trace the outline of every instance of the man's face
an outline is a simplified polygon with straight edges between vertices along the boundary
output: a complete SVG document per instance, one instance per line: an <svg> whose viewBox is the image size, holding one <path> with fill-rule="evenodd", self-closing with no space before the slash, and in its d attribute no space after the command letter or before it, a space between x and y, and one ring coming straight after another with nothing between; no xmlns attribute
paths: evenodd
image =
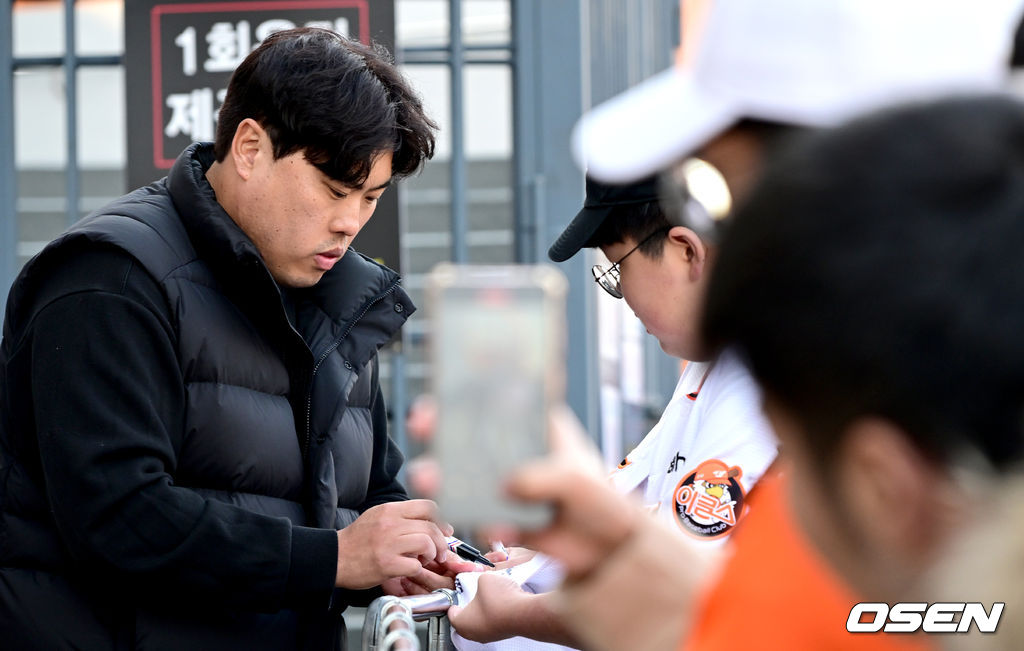
<svg viewBox="0 0 1024 651"><path fill-rule="evenodd" d="M255 157L251 175L242 191L234 219L256 246L275 280L283 287L308 287L314 285L344 255L355 236L372 216L379 198L390 183L392 156L390 152L382 152L375 159L368 177L360 188L347 187L329 177L308 161L302 151L275 160L265 148Z"/></svg>
<svg viewBox="0 0 1024 651"><path fill-rule="evenodd" d="M697 360L702 359L697 330L701 300L705 283L703 274L696 278L691 274L691 260L687 249L693 243L681 241L675 234L688 229L676 227L666 235L662 255L657 258L650 257L641 250L637 250L623 260L619 266L621 291L626 302L651 335L657 338L665 353L684 359ZM613 261L619 260L637 244L630 238L625 241L601 247L606 257Z"/></svg>

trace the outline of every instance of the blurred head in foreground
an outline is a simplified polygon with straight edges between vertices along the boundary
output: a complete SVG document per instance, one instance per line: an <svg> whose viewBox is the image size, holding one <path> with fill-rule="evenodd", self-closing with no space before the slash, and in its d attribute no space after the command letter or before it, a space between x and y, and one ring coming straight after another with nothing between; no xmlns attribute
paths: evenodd
<svg viewBox="0 0 1024 651"><path fill-rule="evenodd" d="M707 238L717 230L699 205L722 194L720 178L691 163L694 156L718 169L734 202L740 201L759 175L765 155L796 130L834 126L864 112L899 102L918 101L958 92L994 91L1007 81L1014 32L1020 20L1022 0L991 0L965 11L960 0L901 0L897 2L854 0L696 0L682 4L682 19L690 28L684 36L684 48L692 54L686 60L600 105L582 117L573 134L573 149L578 162L594 180L624 184L662 171L662 204L669 217Z"/></svg>
<svg viewBox="0 0 1024 651"><path fill-rule="evenodd" d="M1007 80L1014 36L1021 14L1021 0L991 0L966 11L958 0L902 0L897 3L856 0L710 0L707 12L701 27L690 30L692 59L657 75L602 104L582 117L573 134L574 155L593 177L606 182L629 182L663 169L743 120L811 127L834 126L862 112L899 102L973 89L993 88Z"/></svg>
<svg viewBox="0 0 1024 651"><path fill-rule="evenodd" d="M906 589L933 560L942 541L968 521L971 500L961 472L991 474L1011 467L1021 458L1024 441L1024 272L1019 258L1024 247L1024 105L1002 96L950 99L895 109L802 139L769 167L726 229L717 266L708 291L703 334L711 346L736 345L765 391L767 412L794 467L791 499L805 529L839 572L866 596L886 597Z"/></svg>

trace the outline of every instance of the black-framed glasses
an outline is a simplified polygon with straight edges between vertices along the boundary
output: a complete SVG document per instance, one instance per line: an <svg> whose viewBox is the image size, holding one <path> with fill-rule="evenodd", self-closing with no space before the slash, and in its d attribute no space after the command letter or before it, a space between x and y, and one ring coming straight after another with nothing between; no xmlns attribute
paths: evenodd
<svg viewBox="0 0 1024 651"><path fill-rule="evenodd" d="M606 269L601 264L595 264L592 268L592 272L598 285L613 297L619 299L623 298L620 283L620 264L630 255L648 241L660 234L667 232L670 228L664 227L656 230L645 237L617 261Z"/></svg>

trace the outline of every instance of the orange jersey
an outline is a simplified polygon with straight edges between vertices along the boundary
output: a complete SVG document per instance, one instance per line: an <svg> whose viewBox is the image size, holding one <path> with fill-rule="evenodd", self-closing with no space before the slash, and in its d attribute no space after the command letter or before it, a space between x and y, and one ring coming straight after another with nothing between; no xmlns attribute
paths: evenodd
<svg viewBox="0 0 1024 651"><path fill-rule="evenodd" d="M784 493L784 478L765 476L758 486L751 512L733 538L733 552L719 577L699 605L692 633L680 646L683 651L735 651L739 649L903 651L922 651L933 648L925 637L888 633L848 633L845 627L853 604L862 601L832 570L799 529Z"/></svg>

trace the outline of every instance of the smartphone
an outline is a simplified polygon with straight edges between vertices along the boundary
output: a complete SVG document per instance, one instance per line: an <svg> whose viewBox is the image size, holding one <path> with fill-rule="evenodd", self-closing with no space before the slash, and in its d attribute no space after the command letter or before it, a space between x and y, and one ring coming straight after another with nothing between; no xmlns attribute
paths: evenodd
<svg viewBox="0 0 1024 651"><path fill-rule="evenodd" d="M433 446L441 471L440 493L437 500L442 517L456 526L469 528L494 524L509 524L528 529L543 526L551 516L549 505L516 503L504 496L503 483L510 472L525 462L545 455L548 450L548 413L551 406L564 398L566 277L550 265L516 265L482 266L441 264L429 274L427 286L430 352L433 372L432 389L438 404L438 426Z"/></svg>

